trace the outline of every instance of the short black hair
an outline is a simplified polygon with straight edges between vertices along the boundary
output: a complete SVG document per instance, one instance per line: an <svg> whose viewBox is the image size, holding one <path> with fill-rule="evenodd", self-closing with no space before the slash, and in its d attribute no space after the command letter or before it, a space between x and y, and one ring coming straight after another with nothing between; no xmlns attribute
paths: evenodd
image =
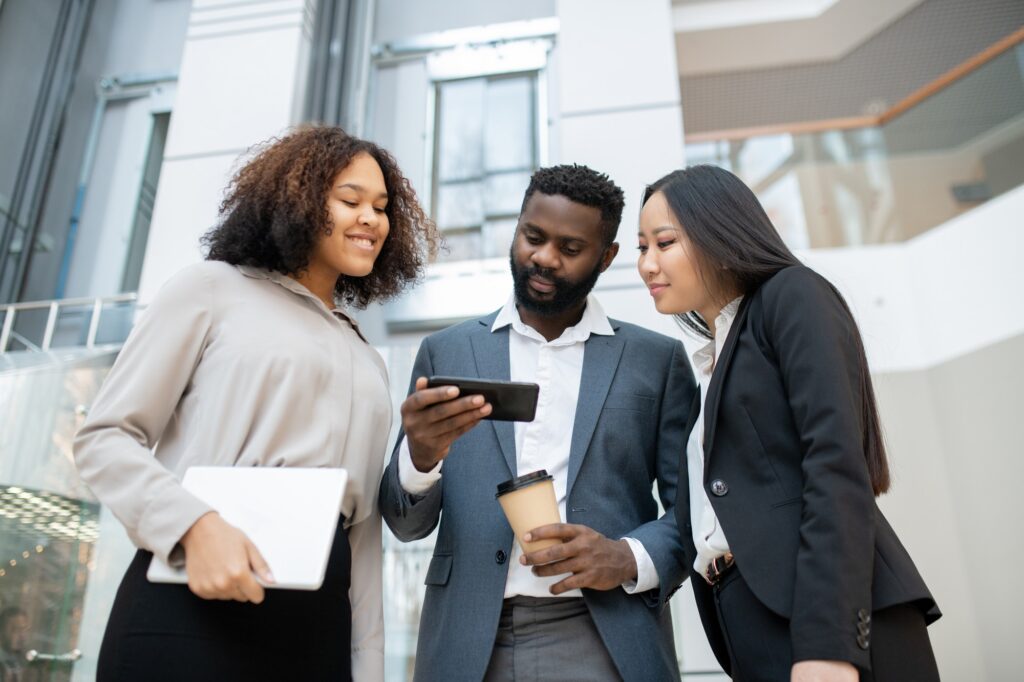
<svg viewBox="0 0 1024 682"><path fill-rule="evenodd" d="M576 203L600 209L601 214L601 226L603 230L604 246L608 246L615 241L624 206L624 195L622 189L611 180L607 174L600 173L584 165L568 164L539 168L532 176L524 197L521 212L535 191L550 196L561 195Z"/></svg>

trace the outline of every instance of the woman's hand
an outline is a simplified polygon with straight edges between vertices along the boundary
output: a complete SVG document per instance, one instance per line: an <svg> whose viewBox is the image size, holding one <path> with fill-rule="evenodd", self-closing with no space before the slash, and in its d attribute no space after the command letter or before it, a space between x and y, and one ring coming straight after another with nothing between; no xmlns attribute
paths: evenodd
<svg viewBox="0 0 1024 682"><path fill-rule="evenodd" d="M204 599L234 600L259 604L264 600L264 589L256 579L256 574L266 583L273 583L274 579L265 560L255 546L243 532L226 522L215 512L209 512L201 517L182 537L181 542L185 550L186 568L189 588L195 594Z"/></svg>
<svg viewBox="0 0 1024 682"><path fill-rule="evenodd" d="M791 675L791 682L859 682L859 673L854 665L848 662L842 661L818 660L808 660L795 663L792 668Z"/></svg>

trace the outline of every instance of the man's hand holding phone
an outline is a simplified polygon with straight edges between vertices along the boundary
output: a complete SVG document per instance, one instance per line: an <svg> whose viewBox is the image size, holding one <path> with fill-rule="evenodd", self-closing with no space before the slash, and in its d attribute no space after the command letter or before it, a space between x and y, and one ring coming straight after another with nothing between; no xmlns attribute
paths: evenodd
<svg viewBox="0 0 1024 682"><path fill-rule="evenodd" d="M401 410L403 427L414 466L419 470L425 472L430 470L446 457L453 442L491 413L492 407L481 395L460 396L459 388L452 386L427 387L427 377L419 377L416 381L416 390L402 403Z"/></svg>

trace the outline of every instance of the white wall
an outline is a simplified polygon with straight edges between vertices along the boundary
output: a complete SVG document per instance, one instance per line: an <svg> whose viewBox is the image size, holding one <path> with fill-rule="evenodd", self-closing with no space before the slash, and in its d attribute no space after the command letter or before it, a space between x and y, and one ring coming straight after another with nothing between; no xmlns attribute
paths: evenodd
<svg viewBox="0 0 1024 682"><path fill-rule="evenodd" d="M514 2L444 2L416 0L377 0L376 24L374 35L374 43L387 43L425 34L454 29L525 20L554 15L555 0L518 0Z"/></svg>
<svg viewBox="0 0 1024 682"><path fill-rule="evenodd" d="M224 3L213 0L194 0L174 107L139 292L140 299L147 302L170 276L188 264L201 260L199 237L216 224L218 207L225 187L241 156L253 145L279 134L297 122L304 84L313 0L247 1Z"/></svg>

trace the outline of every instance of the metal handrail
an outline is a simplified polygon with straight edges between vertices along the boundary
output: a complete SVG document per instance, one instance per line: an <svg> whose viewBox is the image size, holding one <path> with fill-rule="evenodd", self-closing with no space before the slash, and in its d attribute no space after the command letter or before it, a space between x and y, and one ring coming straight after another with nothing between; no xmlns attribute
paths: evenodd
<svg viewBox="0 0 1024 682"><path fill-rule="evenodd" d="M136 302L138 298L136 292L111 296L90 298L90 297L15 303L0 305L0 311L3 315L3 324L0 328L0 353L6 353L9 341L12 337L21 339L20 335L12 330L17 312L32 310L48 309L47 322L41 343L37 346L22 339L22 343L31 350L42 352L49 351L60 310L64 309L91 306L92 310L89 327L84 347L90 349L94 347L104 305Z"/></svg>

